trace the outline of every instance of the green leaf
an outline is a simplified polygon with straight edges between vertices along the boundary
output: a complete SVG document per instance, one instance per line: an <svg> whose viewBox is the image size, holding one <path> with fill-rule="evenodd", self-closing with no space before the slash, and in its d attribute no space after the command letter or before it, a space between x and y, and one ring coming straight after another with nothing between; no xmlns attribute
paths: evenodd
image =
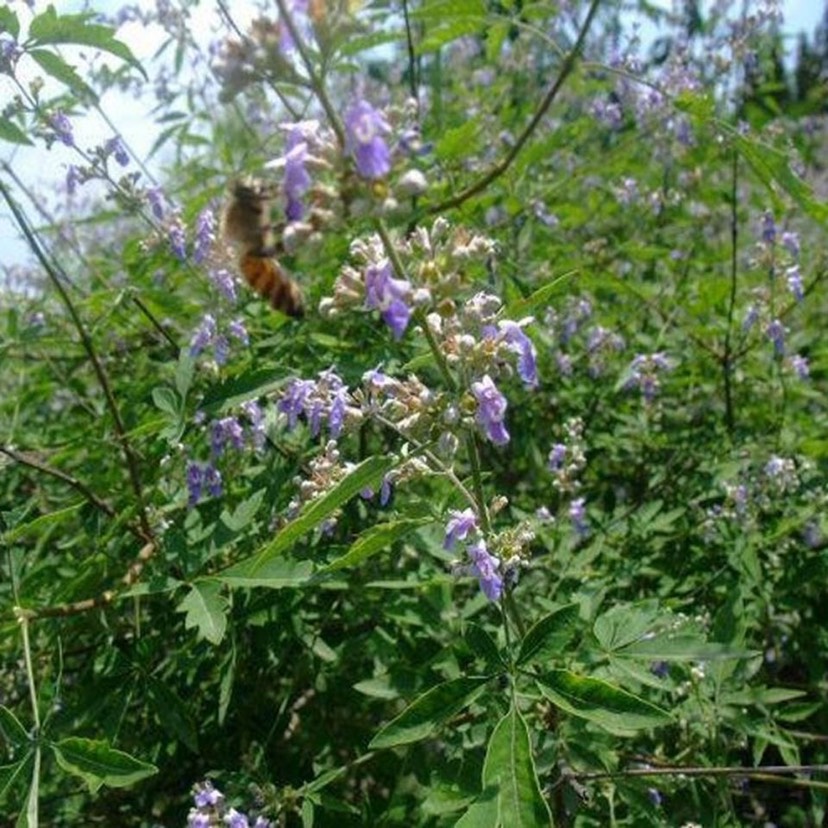
<svg viewBox="0 0 828 828"><path fill-rule="evenodd" d="M759 654L758 652L734 648L726 644L705 642L696 636L672 636L665 635L638 641L615 650L615 656L620 657L642 659L653 661L710 661L751 658Z"/></svg>
<svg viewBox="0 0 828 828"><path fill-rule="evenodd" d="M48 50L40 49L31 49L28 53L41 67L45 72L68 87L74 92L94 100L98 97L71 65L58 55Z"/></svg>
<svg viewBox="0 0 828 828"><path fill-rule="evenodd" d="M113 787L126 787L157 773L158 769L153 765L137 759L124 752L111 748L107 742L74 737L70 737L50 744L59 765L67 772L80 777L85 781L92 793L102 785Z"/></svg>
<svg viewBox="0 0 828 828"><path fill-rule="evenodd" d="M16 41L20 32L20 26L18 17L7 5L0 7L0 32L8 32Z"/></svg>
<svg viewBox="0 0 828 828"><path fill-rule="evenodd" d="M23 145L32 145L32 142L25 133L8 118L2 118L0 121L0 139L11 143Z"/></svg>
<svg viewBox="0 0 828 828"><path fill-rule="evenodd" d="M127 45L115 39L113 28L89 22L92 16L88 14L59 15L51 4L44 12L33 19L29 28L29 38L37 44L73 44L90 46L112 54L138 69L146 79L146 74L140 64L135 58Z"/></svg>
<svg viewBox="0 0 828 828"><path fill-rule="evenodd" d="M652 630L659 617L659 609L656 601L647 601L637 605L619 605L615 606L597 618L593 627L593 631L601 646L607 651L612 651L639 639Z"/></svg>
<svg viewBox="0 0 828 828"><path fill-rule="evenodd" d="M746 160L763 183L773 192L773 183L783 189L793 200L801 210L817 221L824 224L828 218L828 205L816 199L810 186L792 171L790 155L757 141L735 133L733 137L734 143L739 152Z"/></svg>
<svg viewBox="0 0 828 828"><path fill-rule="evenodd" d="M807 695L807 692L785 688L771 688L760 687L756 688L745 688L737 691L721 693L718 699L720 703L740 706L755 705L770 705L801 698Z"/></svg>
<svg viewBox="0 0 828 828"><path fill-rule="evenodd" d="M309 581L313 573L313 564L309 561L299 561L283 558L271 560L261 567L255 566L255 562L249 560L236 565L216 574L215 578L233 588L250 588L259 587L277 589L301 586Z"/></svg>
<svg viewBox="0 0 828 828"><path fill-rule="evenodd" d="M147 697L151 707L157 715L161 725L169 735L181 741L194 753L198 753L198 735L190 713L190 708L177 694L170 689L158 678L150 677L147 681Z"/></svg>
<svg viewBox="0 0 828 828"><path fill-rule="evenodd" d="M29 735L20 721L10 709L0 704L0 735L7 744L13 747L21 747L31 741Z"/></svg>
<svg viewBox="0 0 828 828"><path fill-rule="evenodd" d="M452 129L446 130L435 146L435 153L438 158L445 160L457 159L475 151L479 141L480 135L479 131L480 127L478 122L474 119L470 119L462 125Z"/></svg>
<svg viewBox="0 0 828 828"><path fill-rule="evenodd" d="M671 720L670 714L653 704L602 680L577 675L567 670L554 670L546 673L537 681L542 693L557 706L569 713L586 719L615 734L625 734L636 730L663 725Z"/></svg>
<svg viewBox="0 0 828 828"><path fill-rule="evenodd" d="M511 319L519 318L531 313L537 309L546 307L552 297L559 293L563 283L579 273L578 269L573 269L559 275L544 284L527 297L518 299L508 303L503 312L504 317Z"/></svg>
<svg viewBox="0 0 828 828"><path fill-rule="evenodd" d="M570 604L559 608L538 621L526 634L521 642L517 660L518 665L534 662L546 661L560 656L562 648L567 644L574 634L579 616L579 608L577 604Z"/></svg>
<svg viewBox="0 0 828 828"><path fill-rule="evenodd" d="M0 766L0 802L4 801L8 794L12 792L17 784L26 776L33 759L33 753L28 753L16 762L11 764Z"/></svg>
<svg viewBox="0 0 828 828"><path fill-rule="evenodd" d="M225 634L227 623L228 602L220 593L222 587L221 583L214 581L200 581L193 584L191 590L178 606L177 611L186 613L185 622L185 629L196 628L200 637L215 645L219 645Z"/></svg>
<svg viewBox="0 0 828 828"><path fill-rule="evenodd" d="M455 824L455 828L497 828L501 824L498 819L498 810L499 800L497 787L493 786L484 790Z"/></svg>
<svg viewBox="0 0 828 828"><path fill-rule="evenodd" d="M385 748L415 742L427 738L437 731L439 726L472 703L482 691L489 680L489 677L460 677L435 686L417 699L398 716L382 728L370 742L369 749Z"/></svg>
<svg viewBox="0 0 828 828"><path fill-rule="evenodd" d="M73 504L64 508L40 516L26 523L19 523L11 530L7 532L4 538L5 543L10 543L16 540L23 535L43 531L52 525L63 521L75 515L86 504L86 500L80 500Z"/></svg>
<svg viewBox="0 0 828 828"><path fill-rule="evenodd" d="M173 389L163 386L153 388L151 394L154 405L161 411L177 419L181 408L180 400L177 394Z"/></svg>
<svg viewBox="0 0 828 828"><path fill-rule="evenodd" d="M483 769L483 789L497 785L499 802L499 821L501 825L518 828L522 826L533 827L553 824L551 812L541 792L531 750L530 736L526 722L516 707L512 707L497 724L490 738Z"/></svg>
<svg viewBox="0 0 828 828"><path fill-rule="evenodd" d="M266 489L260 489L248 498L237 505L237 506L231 515L226 511L222 511L221 518L223 524L230 530L235 533L240 532L252 522L256 515L266 494Z"/></svg>
<svg viewBox="0 0 828 828"><path fill-rule="evenodd" d="M320 573L326 573L357 565L379 552L389 549L392 544L408 534L414 529L425 524L432 522L432 518L417 518L389 522L377 525L368 529L351 545L346 553L319 570Z"/></svg>
<svg viewBox="0 0 828 828"><path fill-rule="evenodd" d="M463 637L474 654L485 662L488 669L492 671L501 671L505 666L496 642L484 628L474 622L468 622L465 627Z"/></svg>
<svg viewBox="0 0 828 828"><path fill-rule="evenodd" d="M386 472L393 467L394 462L391 458L375 456L364 461L357 466L324 495L310 502L299 516L280 530L274 539L254 556L255 560L251 567L254 572L262 568L265 564L291 547L305 534L318 525L341 506L366 487L375 487Z"/></svg>

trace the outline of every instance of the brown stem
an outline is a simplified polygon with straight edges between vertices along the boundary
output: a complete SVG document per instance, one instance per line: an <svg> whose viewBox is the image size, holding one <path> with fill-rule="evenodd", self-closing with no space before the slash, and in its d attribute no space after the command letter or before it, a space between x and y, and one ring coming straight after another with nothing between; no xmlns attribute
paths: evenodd
<svg viewBox="0 0 828 828"><path fill-rule="evenodd" d="M439 214L459 206L472 197L482 191L495 180L505 173L525 145L556 98L565 81L573 70L589 29L600 4L601 0L592 1L575 43L564 59L558 76L541 102L537 110L527 126L501 161L496 164L476 182L455 195L427 209L427 214ZM276 0L281 4L282 0Z"/></svg>

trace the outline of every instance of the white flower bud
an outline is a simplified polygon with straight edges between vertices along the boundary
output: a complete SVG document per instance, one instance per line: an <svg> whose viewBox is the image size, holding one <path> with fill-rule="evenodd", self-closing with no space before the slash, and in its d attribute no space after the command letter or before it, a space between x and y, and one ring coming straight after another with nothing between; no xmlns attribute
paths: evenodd
<svg viewBox="0 0 828 828"><path fill-rule="evenodd" d="M400 196L415 197L421 195L427 190L428 186L427 180L424 174L420 170L412 169L406 172L400 179L396 189Z"/></svg>

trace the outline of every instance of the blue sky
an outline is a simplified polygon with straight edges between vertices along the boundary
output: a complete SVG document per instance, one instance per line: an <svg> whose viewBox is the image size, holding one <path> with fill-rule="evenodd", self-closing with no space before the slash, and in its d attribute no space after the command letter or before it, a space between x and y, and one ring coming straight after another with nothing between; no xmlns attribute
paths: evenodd
<svg viewBox="0 0 828 828"><path fill-rule="evenodd" d="M26 182L45 192L55 183L65 178L65 166L75 159L67 148L57 147L48 153L39 148L29 149L12 148L10 144L0 144L0 158L10 163ZM131 98L108 93L102 103L111 120L118 124L124 135L139 156L145 157L158 131L151 118L141 105ZM804 31L810 35L823 17L824 0L783 0L782 7L785 17L784 31L789 38L789 50L793 51L798 33ZM28 252L11 221L3 204L0 208L0 265L26 261ZM135 27L119 34L130 46L141 61L148 61L159 42ZM87 124L76 124L76 138L78 145L85 146L100 142L101 125L91 122ZM247 0L238 0L231 8L242 24L254 14L255 5ZM123 0L92 0L91 5L97 9L114 11L123 5ZM8 78L0 77L0 109L14 91ZM84 3L57 0L54 4L60 14L79 10ZM207 37L209 29L208 15L203 15L194 24ZM216 11L213 3L203 2L203 9L211 15ZM22 2L12 4L20 8L21 18L29 15ZM670 7L670 0L655 0L657 5ZM45 6L45 2L36 2L37 12Z"/></svg>

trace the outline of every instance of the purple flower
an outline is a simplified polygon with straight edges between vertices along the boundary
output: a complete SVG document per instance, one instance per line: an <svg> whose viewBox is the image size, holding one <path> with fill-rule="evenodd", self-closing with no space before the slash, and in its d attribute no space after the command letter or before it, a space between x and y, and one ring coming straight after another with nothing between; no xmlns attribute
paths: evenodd
<svg viewBox="0 0 828 828"><path fill-rule="evenodd" d="M789 357L788 362L791 369L792 369L799 379L804 380L809 377L809 363L806 357L794 354Z"/></svg>
<svg viewBox="0 0 828 828"><path fill-rule="evenodd" d="M350 107L345 114L346 142L346 150L354 159L359 175L369 180L382 178L389 173L391 166L390 148L382 136L390 132L390 127L384 115L365 100L360 100Z"/></svg>
<svg viewBox="0 0 828 828"><path fill-rule="evenodd" d="M226 301L234 305L237 301L236 284L236 280L232 272L226 268L211 268L208 272L208 277L211 283Z"/></svg>
<svg viewBox="0 0 828 828"><path fill-rule="evenodd" d="M196 505L201 498L203 482L203 469L197 464L191 462L187 464L186 473L186 482L188 490L188 505L191 507Z"/></svg>
<svg viewBox="0 0 828 828"><path fill-rule="evenodd" d="M213 423L211 438L211 448L212 452L215 457L220 457L228 444L238 450L242 450L244 443L243 429L240 423L233 417L225 417Z"/></svg>
<svg viewBox="0 0 828 828"><path fill-rule="evenodd" d="M178 216L170 224L168 231L168 238L171 250L176 257L181 261L185 261L187 257L186 248L186 236L184 224Z"/></svg>
<svg viewBox="0 0 828 828"><path fill-rule="evenodd" d="M784 231L781 236L781 243L794 258L798 258L800 253L800 243L798 233L790 231Z"/></svg>
<svg viewBox="0 0 828 828"><path fill-rule="evenodd" d="M212 343L216 333L216 319L210 314L205 314L190 341L190 357L197 357L208 345Z"/></svg>
<svg viewBox="0 0 828 828"><path fill-rule="evenodd" d="M278 410L286 414L288 418L288 430L294 428L300 414L305 413L310 395L317 387L314 381L295 378L290 380L277 406Z"/></svg>
<svg viewBox="0 0 828 828"><path fill-rule="evenodd" d="M786 278L788 289L797 301L802 301L804 294L804 290L801 276L798 265L794 265L786 269Z"/></svg>
<svg viewBox="0 0 828 828"><path fill-rule="evenodd" d="M565 444L557 443L553 447L548 456L548 467L553 472L560 472L563 468L567 453L567 448Z"/></svg>
<svg viewBox="0 0 828 828"><path fill-rule="evenodd" d="M518 355L518 373L524 383L527 387L536 388L538 384L538 379L536 361L536 353L534 345L518 323L508 320L503 320L498 323L501 338L508 346L510 350Z"/></svg>
<svg viewBox="0 0 828 828"><path fill-rule="evenodd" d="M49 124L54 131L58 139L66 146L74 146L74 141L72 125L67 116L62 111L58 111L49 116Z"/></svg>
<svg viewBox="0 0 828 828"><path fill-rule="evenodd" d="M479 581L481 589L490 601L497 601L501 596L504 582L498 572L500 561L489 553L484 540L482 538L469 546L467 551L472 561L471 572Z"/></svg>
<svg viewBox="0 0 828 828"><path fill-rule="evenodd" d="M450 510L450 518L446 526L446 530L444 542L444 549L448 550L452 550L458 540L462 541L466 539L470 533L477 531L477 516L471 508L468 508L463 511Z"/></svg>
<svg viewBox="0 0 828 828"><path fill-rule="evenodd" d="M366 269L364 278L366 297L365 304L367 308L380 310L382 319L391 329L396 339L400 339L407 328L412 312L406 301L410 296L411 286L407 280L392 278L392 266L388 260L379 265L369 265Z"/></svg>
<svg viewBox="0 0 828 828"><path fill-rule="evenodd" d="M769 340L773 343L775 352L778 356L784 354L785 344L785 327L779 319L773 319L767 326L765 332Z"/></svg>
<svg viewBox="0 0 828 828"><path fill-rule="evenodd" d="M217 335L213 342L213 347L214 359L217 365L223 365L226 363L229 356L229 343L226 336L222 335Z"/></svg>
<svg viewBox="0 0 828 828"><path fill-rule="evenodd" d="M165 198L160 187L152 187L146 191L146 197L153 215L158 220L163 219L165 210Z"/></svg>
<svg viewBox="0 0 828 828"><path fill-rule="evenodd" d="M211 497L221 497L223 488L222 485L222 477L220 471L209 462L205 467L204 472L204 482Z"/></svg>
<svg viewBox="0 0 828 828"><path fill-rule="evenodd" d="M247 816L233 808L231 808L224 817L224 821L228 828L249 828L249 824Z"/></svg>
<svg viewBox="0 0 828 828"><path fill-rule="evenodd" d="M229 334L244 345L249 345L249 337L242 319L234 319L229 324L227 329Z"/></svg>
<svg viewBox="0 0 828 828"><path fill-rule="evenodd" d="M193 809L192 808L187 817L187 828L211 828L211 824L212 820L210 814L201 813Z"/></svg>
<svg viewBox="0 0 828 828"><path fill-rule="evenodd" d="M768 243L774 243L776 236L776 224L772 212L768 210L763 212L761 223L761 236L762 240Z"/></svg>
<svg viewBox="0 0 828 828"><path fill-rule="evenodd" d="M510 436L503 423L507 406L506 398L502 395L488 374L484 376L480 381L472 383L471 390L478 404L477 415L477 421L483 428L488 438L496 445L504 445L509 442Z"/></svg>
<svg viewBox="0 0 828 828"><path fill-rule="evenodd" d="M304 212L303 197L311 185L311 179L306 167L308 152L308 146L303 137L301 130L295 129L288 135L284 174L283 187L286 200L286 216L289 221L298 221L302 219Z"/></svg>
<svg viewBox="0 0 828 828"><path fill-rule="evenodd" d="M581 497L573 500L570 505L569 512L569 516L577 533L582 536L586 535L588 531L588 527L586 521L585 498Z"/></svg>
<svg viewBox="0 0 828 828"><path fill-rule="evenodd" d="M78 184L81 183L81 175L77 166L73 165L69 165L67 170L66 183L67 193L71 196L75 194Z"/></svg>
<svg viewBox="0 0 828 828"><path fill-rule="evenodd" d="M196 220L196 235L193 255L193 259L196 264L203 262L207 257L215 240L215 235L216 219L213 211L209 207L203 209L199 214Z"/></svg>
<svg viewBox="0 0 828 828"><path fill-rule="evenodd" d="M119 165L124 167L128 165L130 161L129 156L121 140L120 136L115 136L107 141L103 150L107 156L114 155L116 161Z"/></svg>
<svg viewBox="0 0 828 828"><path fill-rule="evenodd" d="M265 415L260 406L255 400L249 400L240 405L243 412L249 420L251 437L254 448L259 449L263 447L266 440Z"/></svg>
<svg viewBox="0 0 828 828"><path fill-rule="evenodd" d="M194 795L194 799L195 803L198 808L203 808L217 805L223 798L222 793L213 787L211 781L205 781L202 785L197 785Z"/></svg>

